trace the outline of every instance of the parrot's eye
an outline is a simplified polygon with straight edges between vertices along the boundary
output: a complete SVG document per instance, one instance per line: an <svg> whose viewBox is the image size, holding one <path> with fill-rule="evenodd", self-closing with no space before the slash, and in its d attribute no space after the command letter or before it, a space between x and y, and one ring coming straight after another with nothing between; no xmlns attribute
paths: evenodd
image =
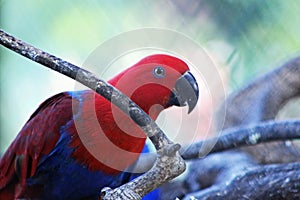
<svg viewBox="0 0 300 200"><path fill-rule="evenodd" d="M163 67L161 66L156 66L153 70L153 75L157 78L164 78L165 76L165 71Z"/></svg>

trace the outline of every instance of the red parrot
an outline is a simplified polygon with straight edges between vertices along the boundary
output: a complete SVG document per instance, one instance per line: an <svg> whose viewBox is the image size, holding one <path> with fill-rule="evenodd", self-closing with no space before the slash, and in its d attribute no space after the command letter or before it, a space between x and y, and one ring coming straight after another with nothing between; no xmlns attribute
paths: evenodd
<svg viewBox="0 0 300 200"><path fill-rule="evenodd" d="M110 102L91 90L59 93L43 102L31 116L0 160L0 199L6 200L13 199L98 199L102 187L109 187L114 188L129 181L130 173L123 171L137 160L145 145L146 136L140 128L126 115ZM108 81L112 85L128 96L148 114L155 120L161 111L171 106L189 106L189 113L194 109L198 99L198 86L186 63L176 57L160 54L154 54L146 57Z"/></svg>

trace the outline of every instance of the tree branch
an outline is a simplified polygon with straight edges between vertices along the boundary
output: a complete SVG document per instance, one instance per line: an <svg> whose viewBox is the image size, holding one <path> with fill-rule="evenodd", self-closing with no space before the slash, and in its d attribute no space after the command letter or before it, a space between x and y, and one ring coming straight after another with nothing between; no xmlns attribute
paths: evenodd
<svg viewBox="0 0 300 200"><path fill-rule="evenodd" d="M118 107L133 120L136 124L140 126L153 143L159 155L153 168L149 172L139 177L137 181L133 181L113 190L104 190L102 199L141 199L146 194L160 185L182 173L185 169L185 163L178 153L175 153L180 149L180 144L175 144L167 138L163 132L153 120L136 104L114 87L103 80L99 79L93 74L70 63L34 47L0 30L0 44L29 59L67 76L77 81L90 88L114 104ZM162 159L167 157L169 159ZM146 189L144 184L148 187ZM128 194L132 194L129 197Z"/></svg>
<svg viewBox="0 0 300 200"><path fill-rule="evenodd" d="M211 187L189 195L184 198L184 200L198 199L205 200L217 200L246 199L270 199L274 200L289 199L300 199L300 189L299 185L300 175L300 163L289 163L287 164L279 164L260 166L256 167L245 172L243 172L238 175L233 179L225 184L215 185Z"/></svg>
<svg viewBox="0 0 300 200"><path fill-rule="evenodd" d="M263 143L266 143L276 141L285 141L289 140L300 139L300 120L294 120L276 121L270 120L272 121L262 122L255 124L244 126L240 126L226 130L221 132L219 137L213 138L187 145L180 149L180 155L186 160L196 159L214 153L246 146L251 146ZM143 160L142 163L138 162L135 168L142 168L146 165L148 166L152 166L153 159L149 159L147 160ZM214 144L212 148L208 149L204 148L206 143L210 144ZM289 151L290 154L298 155L300 153L297 151ZM289 141L286 145L293 145Z"/></svg>
<svg viewBox="0 0 300 200"><path fill-rule="evenodd" d="M300 55L287 61L277 68L257 78L242 88L228 96L219 110L219 119L225 119L223 124L218 125L218 129L224 129L232 127L256 123L263 121L275 119L276 116L281 108L291 99L300 95ZM283 142L278 141L253 147L247 147L240 149L250 154L261 163L290 162L300 161L300 153L298 149L293 146L288 146ZM298 151L298 154L290 154L290 152L295 152ZM224 120L215 120L218 122Z"/></svg>
<svg viewBox="0 0 300 200"><path fill-rule="evenodd" d="M198 142L184 147L180 151L182 157L186 160L191 160L189 164L188 172L185 179L180 179L166 184L161 187L164 200L166 197L174 199L177 197L181 197L189 193L197 191L205 193L207 197L210 195L215 197L215 190L222 190L224 184L230 181L238 175L243 174L254 167L260 167L252 157L244 152L240 151L234 149L244 146L250 146L275 141L281 141L300 138L300 120L288 120L286 121L275 121L261 122L256 124L245 126L241 126L226 130L220 133L220 137ZM207 149L203 148L205 143L211 143L216 142L212 149ZM290 154L297 154L297 152L290 151ZM294 145L290 142L287 142L288 145ZM202 159L196 159L200 157L205 157Z"/></svg>
<svg viewBox="0 0 300 200"><path fill-rule="evenodd" d="M210 153L218 152L235 148L245 146L249 146L267 142L276 141L281 141L295 139L300 139L300 120L289 120L287 121L273 121L263 122L252 125L236 127L231 129L228 129L222 132L219 137L214 138L192 144L185 147L180 150L181 154L184 159L195 159L203 156ZM207 149L203 148L205 143L216 143L211 149ZM300 152L289 152L297 154Z"/></svg>

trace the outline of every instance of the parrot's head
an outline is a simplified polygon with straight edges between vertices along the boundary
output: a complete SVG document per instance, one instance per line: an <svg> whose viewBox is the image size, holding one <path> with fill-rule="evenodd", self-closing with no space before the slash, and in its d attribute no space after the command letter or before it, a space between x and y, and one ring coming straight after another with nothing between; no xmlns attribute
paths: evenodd
<svg viewBox="0 0 300 200"><path fill-rule="evenodd" d="M155 119L161 111L171 106L189 106L188 113L189 113L194 109L197 103L199 92L196 80L189 70L188 65L180 59L169 55L159 54L151 55L144 58L109 81L113 85L129 97L154 119Z"/></svg>

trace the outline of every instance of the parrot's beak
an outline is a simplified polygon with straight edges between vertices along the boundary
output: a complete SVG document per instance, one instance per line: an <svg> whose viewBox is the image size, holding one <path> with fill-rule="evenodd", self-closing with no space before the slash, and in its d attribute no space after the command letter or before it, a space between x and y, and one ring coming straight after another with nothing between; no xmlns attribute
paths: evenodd
<svg viewBox="0 0 300 200"><path fill-rule="evenodd" d="M198 85L194 76L188 71L182 75L176 82L175 87L172 91L168 104L170 106L174 105L177 106L184 106L188 105L189 109L188 108L188 113L190 113L195 107L197 103L199 95L199 90Z"/></svg>

